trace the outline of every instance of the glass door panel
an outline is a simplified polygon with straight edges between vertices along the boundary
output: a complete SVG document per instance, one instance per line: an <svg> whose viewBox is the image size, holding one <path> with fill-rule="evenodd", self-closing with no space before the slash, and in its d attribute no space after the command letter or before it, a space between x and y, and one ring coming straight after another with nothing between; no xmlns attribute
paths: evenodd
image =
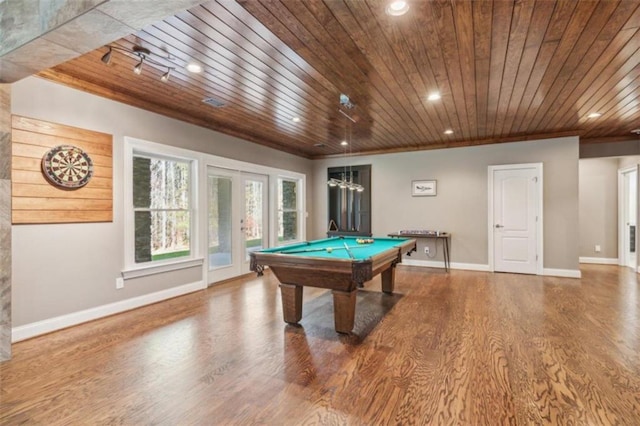
<svg viewBox="0 0 640 426"><path fill-rule="evenodd" d="M233 219L233 199L232 195L233 183L232 177L209 174L208 179L208 256L209 270L225 267L230 267L233 263L233 229L232 225Z"/></svg>
<svg viewBox="0 0 640 426"><path fill-rule="evenodd" d="M266 176L244 174L244 215L242 220L243 252L243 273L249 272L249 267L250 253L267 247L268 240L267 199L268 181Z"/></svg>
<svg viewBox="0 0 640 426"><path fill-rule="evenodd" d="M244 228L245 242L245 260L249 260L249 252L264 248L263 241L263 216L262 212L263 198L263 183L259 181L246 180L245 183L245 211Z"/></svg>

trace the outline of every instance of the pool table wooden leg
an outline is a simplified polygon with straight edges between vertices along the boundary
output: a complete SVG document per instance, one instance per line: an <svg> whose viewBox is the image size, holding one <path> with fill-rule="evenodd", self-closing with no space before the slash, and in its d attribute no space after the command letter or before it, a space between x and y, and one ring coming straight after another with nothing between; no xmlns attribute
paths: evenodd
<svg viewBox="0 0 640 426"><path fill-rule="evenodd" d="M303 287L289 284L280 284L283 310L283 317L285 322L292 324L296 324L300 321L302 314L302 303Z"/></svg>
<svg viewBox="0 0 640 426"><path fill-rule="evenodd" d="M332 290L333 297L334 313L335 330L340 333L347 333L351 332L354 326L354 322L356 301L356 297L357 289L352 291L346 291Z"/></svg>
<svg viewBox="0 0 640 426"><path fill-rule="evenodd" d="M381 273L382 289L383 293L393 293L394 289L395 277L395 265L391 265L389 268Z"/></svg>

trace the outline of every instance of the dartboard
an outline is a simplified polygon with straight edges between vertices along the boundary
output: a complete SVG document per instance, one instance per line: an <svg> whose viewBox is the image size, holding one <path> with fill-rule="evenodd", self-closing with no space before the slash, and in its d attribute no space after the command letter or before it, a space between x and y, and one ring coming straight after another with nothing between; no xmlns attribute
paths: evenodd
<svg viewBox="0 0 640 426"><path fill-rule="evenodd" d="M93 173L93 165L89 156L80 148L68 145L61 145L53 148L46 153L42 159L42 169L45 177L53 184L60 187L68 189L76 189L85 186L91 178Z"/></svg>

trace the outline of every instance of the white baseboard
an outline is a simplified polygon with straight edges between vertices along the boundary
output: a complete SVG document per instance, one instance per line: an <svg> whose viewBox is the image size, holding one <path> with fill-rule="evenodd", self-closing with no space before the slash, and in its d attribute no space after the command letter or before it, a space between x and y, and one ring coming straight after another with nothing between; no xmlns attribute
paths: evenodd
<svg viewBox="0 0 640 426"><path fill-rule="evenodd" d="M442 261L431 261L415 259L408 259L404 256L402 262L400 265L426 267L444 269L444 265ZM543 268L543 275L548 276L552 276L574 278L581 278L581 272L578 270L569 270L559 269ZM451 269L467 270L487 272L491 272L488 265L460 263L451 263Z"/></svg>
<svg viewBox="0 0 640 426"><path fill-rule="evenodd" d="M148 294L121 301L84 310L12 328L12 342L16 342L40 335L108 316L126 311L186 294L207 288L204 281L196 282Z"/></svg>
<svg viewBox="0 0 640 426"><path fill-rule="evenodd" d="M451 266L452 269L469 270L473 271L490 272L489 265L485 264L479 264L457 263L452 263Z"/></svg>
<svg viewBox="0 0 640 426"><path fill-rule="evenodd" d="M543 268L543 275L548 276L564 277L571 278L581 278L581 274L580 270L553 269L549 268Z"/></svg>
<svg viewBox="0 0 640 426"><path fill-rule="evenodd" d="M591 264L601 264L614 265L618 265L618 258L609 258L587 257L580 257L579 260L580 263Z"/></svg>
<svg viewBox="0 0 640 426"><path fill-rule="evenodd" d="M401 265L437 268L445 269L443 261L437 261L414 259L410 259L404 256ZM450 266L451 269L467 270L488 272L489 270L488 265L479 264L457 263L451 263Z"/></svg>

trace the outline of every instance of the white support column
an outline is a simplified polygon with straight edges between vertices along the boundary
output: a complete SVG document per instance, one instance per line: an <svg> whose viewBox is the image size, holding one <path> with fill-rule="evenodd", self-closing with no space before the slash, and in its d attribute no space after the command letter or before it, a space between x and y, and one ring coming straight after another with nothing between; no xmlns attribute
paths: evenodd
<svg viewBox="0 0 640 426"><path fill-rule="evenodd" d="M11 159L12 155L11 148L11 107L10 102L11 86L7 84L0 84L0 362L11 358L11 243Z"/></svg>

